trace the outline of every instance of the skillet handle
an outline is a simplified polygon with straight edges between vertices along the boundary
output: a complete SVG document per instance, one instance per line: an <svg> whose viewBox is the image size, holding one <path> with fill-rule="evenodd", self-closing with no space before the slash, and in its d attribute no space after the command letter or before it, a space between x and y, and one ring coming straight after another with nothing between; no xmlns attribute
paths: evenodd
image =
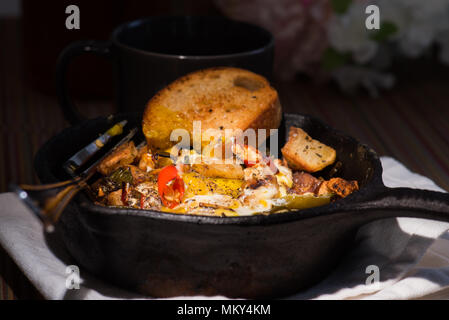
<svg viewBox="0 0 449 320"><path fill-rule="evenodd" d="M355 206L356 211L374 210L382 215L382 217L412 217L429 219L449 222L449 193L439 192L426 190L407 188L384 188L376 197L369 201L360 203Z"/></svg>

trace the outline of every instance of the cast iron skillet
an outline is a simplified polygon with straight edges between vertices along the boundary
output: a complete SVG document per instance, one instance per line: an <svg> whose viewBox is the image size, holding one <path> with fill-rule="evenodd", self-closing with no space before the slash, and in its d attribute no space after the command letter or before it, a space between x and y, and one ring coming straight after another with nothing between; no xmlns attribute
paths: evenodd
<svg viewBox="0 0 449 320"><path fill-rule="evenodd" d="M155 297L166 297L182 295L223 295L231 297L256 298L279 297L294 293L315 283L327 275L350 247L357 229L368 222L383 218L403 216L449 221L449 194L405 188L386 188L381 180L382 168L379 159L374 151L350 137L327 126L318 120L304 115L285 114L280 130L280 147L285 138L287 129L292 125L303 128L313 137L335 148L337 152L337 160L343 164L335 175L346 179L357 180L361 186L359 191L343 199L325 206L300 211L247 217L214 217L181 215L142 210L109 208L94 205L84 194L80 194L66 209L56 227L56 231L82 270L86 270L99 277L122 287ZM34 162L37 173L43 184L68 179L60 167L65 160L110 126L105 118L98 118L67 129L46 143L38 152ZM140 125L140 118L135 115L121 115L116 120L128 119L132 124ZM325 178L329 178L330 170L321 173Z"/></svg>

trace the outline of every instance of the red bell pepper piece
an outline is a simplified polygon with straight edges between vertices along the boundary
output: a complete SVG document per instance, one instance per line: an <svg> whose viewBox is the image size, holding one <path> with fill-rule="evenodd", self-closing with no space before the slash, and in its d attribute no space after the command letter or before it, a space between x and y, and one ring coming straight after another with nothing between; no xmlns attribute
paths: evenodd
<svg viewBox="0 0 449 320"><path fill-rule="evenodd" d="M182 200L184 193L184 183L181 177L180 177L176 168L174 165L164 167L159 173L158 178L158 189L159 195L164 206L169 208L173 208L180 204Z"/></svg>

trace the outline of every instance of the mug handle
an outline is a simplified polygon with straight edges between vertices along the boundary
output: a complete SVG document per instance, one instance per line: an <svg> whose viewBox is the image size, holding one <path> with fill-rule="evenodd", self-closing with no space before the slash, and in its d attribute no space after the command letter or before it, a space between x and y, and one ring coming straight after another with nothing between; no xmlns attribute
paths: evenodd
<svg viewBox="0 0 449 320"><path fill-rule="evenodd" d="M76 57L86 53L91 53L109 58L111 57L111 41L100 41L88 40L86 41L81 41L75 42L65 47L59 56L56 69L56 86L58 101L63 113L64 117L68 120L70 124L74 125L81 122L86 119L78 110L74 105L71 100L68 93L66 80L67 69L72 59L76 58Z"/></svg>

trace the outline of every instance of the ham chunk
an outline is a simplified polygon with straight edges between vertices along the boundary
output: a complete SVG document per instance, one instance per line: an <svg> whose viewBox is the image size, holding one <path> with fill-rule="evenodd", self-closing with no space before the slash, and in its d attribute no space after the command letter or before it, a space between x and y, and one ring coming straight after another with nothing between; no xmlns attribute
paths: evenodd
<svg viewBox="0 0 449 320"><path fill-rule="evenodd" d="M358 190L359 188L357 181L348 181L344 179L340 178L333 178L327 181L321 180L316 178L310 174L303 172L295 172L293 175L293 185L290 191L300 195L307 193L313 193L318 196L336 195L343 198L354 192Z"/></svg>
<svg viewBox="0 0 449 320"><path fill-rule="evenodd" d="M98 167L99 172L104 175L108 175L114 171L119 167L128 165L134 162L135 158L137 157L138 153L133 141L128 142L122 145L105 158L101 162Z"/></svg>
<svg viewBox="0 0 449 320"><path fill-rule="evenodd" d="M332 191L334 193L343 198L347 196L355 191L357 191L359 188L357 181L348 181L341 178L333 178L328 181L326 181L326 185L328 189Z"/></svg>
<svg viewBox="0 0 449 320"><path fill-rule="evenodd" d="M322 182L323 181L316 178L310 174L305 172L295 172L293 175L293 185L291 190L295 193L297 194L314 193L318 190Z"/></svg>

